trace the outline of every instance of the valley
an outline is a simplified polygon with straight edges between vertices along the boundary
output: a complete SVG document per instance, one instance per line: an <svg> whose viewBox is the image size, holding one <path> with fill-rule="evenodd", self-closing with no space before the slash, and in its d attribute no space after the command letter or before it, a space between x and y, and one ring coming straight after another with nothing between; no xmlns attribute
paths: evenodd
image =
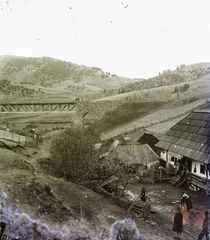
<svg viewBox="0 0 210 240"><path fill-rule="evenodd" d="M149 79L131 79L104 72L101 68L82 66L50 58L26 58L7 56L1 56L0 61L0 105L4 103L30 103L72 101L78 101L74 110L67 112L52 111L40 113L24 112L0 112L0 130L21 135L25 134L30 129L35 129L36 133L42 135L42 142L34 146L26 146L0 138L0 158L1 220L7 223L6 234L17 233L22 236L28 231L30 235L36 234L42 239L55 239L64 240L75 239L108 240L111 226L115 221L129 217L134 218L140 233L144 239L155 240L173 239L172 222L174 212L170 210L173 202L181 199L183 192L187 192L192 198L194 207L190 215L185 214L184 236L186 240L198 235L201 227L202 211L209 208L209 198L202 191L192 192L186 185L180 188L176 188L167 182L151 182L150 178L146 183L143 179L131 181L126 188L137 197L142 187L146 186L147 194L151 198L154 211L147 222L135 213L130 214L112 199L93 191L84 184L79 184L53 174L53 166L51 160L51 148L53 140L62 136L67 129L79 128L87 131L91 130L95 142L109 143L116 140L136 143L140 136L145 133L150 133L158 137L163 135L175 124L191 112L209 106L210 86L209 63L202 63L178 66L176 70L163 71L159 76ZM35 224L36 231L30 227ZM23 226L24 231L18 227Z"/></svg>

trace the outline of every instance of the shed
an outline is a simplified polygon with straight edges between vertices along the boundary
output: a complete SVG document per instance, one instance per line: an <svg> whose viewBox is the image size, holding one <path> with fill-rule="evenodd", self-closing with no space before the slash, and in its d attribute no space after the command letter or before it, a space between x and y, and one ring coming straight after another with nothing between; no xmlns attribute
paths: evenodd
<svg viewBox="0 0 210 240"><path fill-rule="evenodd" d="M144 165L144 166L152 162L160 160L157 154L152 150L148 144L142 144L144 145L138 144L119 144L116 149L116 151L120 160L121 160L123 164L130 165L135 164Z"/></svg>
<svg viewBox="0 0 210 240"><path fill-rule="evenodd" d="M159 156L159 148L154 145L157 144L159 140L157 140L159 139L152 134L150 133L144 133L138 140L137 142L141 144L148 144Z"/></svg>

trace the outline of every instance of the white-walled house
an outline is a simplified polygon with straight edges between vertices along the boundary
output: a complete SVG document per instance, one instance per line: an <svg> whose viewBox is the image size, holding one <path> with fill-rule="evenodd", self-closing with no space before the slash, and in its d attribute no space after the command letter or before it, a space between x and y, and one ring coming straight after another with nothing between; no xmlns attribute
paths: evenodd
<svg viewBox="0 0 210 240"><path fill-rule="evenodd" d="M161 156L160 157L166 161L166 165L169 164L176 164L178 161L182 166L187 168L187 181L200 188L204 189L208 193L210 193L210 112L207 108L207 110L203 110L195 111L191 113L172 127L166 134L159 138L159 142L155 145L160 148L161 152Z"/></svg>
<svg viewBox="0 0 210 240"><path fill-rule="evenodd" d="M179 163L177 162L180 162L183 156L180 155L164 149L161 149L160 154L160 160L166 161L165 162L165 163L168 167L168 165L175 166Z"/></svg>

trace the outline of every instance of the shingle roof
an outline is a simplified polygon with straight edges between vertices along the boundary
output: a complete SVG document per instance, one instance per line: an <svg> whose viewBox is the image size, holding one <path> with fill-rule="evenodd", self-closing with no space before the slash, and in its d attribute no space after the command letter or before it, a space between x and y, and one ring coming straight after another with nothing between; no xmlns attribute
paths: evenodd
<svg viewBox="0 0 210 240"><path fill-rule="evenodd" d="M172 127L166 134L159 138L159 142L155 145L163 149L165 149L180 155L191 158L204 163L210 163L210 123L210 110L202 110L196 111L191 113Z"/></svg>
<svg viewBox="0 0 210 240"><path fill-rule="evenodd" d="M159 159L157 154L146 144L143 145L139 144L121 144L117 146L116 151L120 160L125 164L129 165L132 164L141 164L145 165L151 162L158 161Z"/></svg>

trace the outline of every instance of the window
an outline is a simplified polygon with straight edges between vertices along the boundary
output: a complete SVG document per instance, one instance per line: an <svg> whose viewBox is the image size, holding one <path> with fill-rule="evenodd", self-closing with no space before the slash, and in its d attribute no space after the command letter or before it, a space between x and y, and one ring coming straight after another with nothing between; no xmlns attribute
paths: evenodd
<svg viewBox="0 0 210 240"><path fill-rule="evenodd" d="M197 169L196 170L196 165L195 163L193 172L196 173Z"/></svg>
<svg viewBox="0 0 210 240"><path fill-rule="evenodd" d="M200 164L200 173L203 174L205 173L205 169L204 165Z"/></svg>

